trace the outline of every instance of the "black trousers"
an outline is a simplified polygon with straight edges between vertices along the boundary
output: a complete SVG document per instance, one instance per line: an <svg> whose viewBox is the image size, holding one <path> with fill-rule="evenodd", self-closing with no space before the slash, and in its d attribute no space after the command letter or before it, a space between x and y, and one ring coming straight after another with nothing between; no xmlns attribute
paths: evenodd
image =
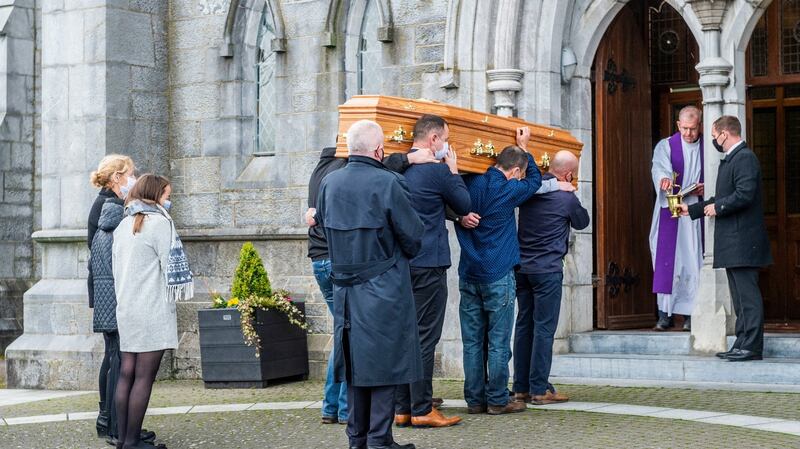
<svg viewBox="0 0 800 449"><path fill-rule="evenodd" d="M446 267L434 268L411 268L412 287L415 301L424 379L413 384L399 385L395 395L395 410L397 414L410 414L414 416L424 416L432 412L432 383L435 355L435 349L441 336L447 301L447 284Z"/></svg>
<svg viewBox="0 0 800 449"><path fill-rule="evenodd" d="M358 387L348 384L347 391L349 413L347 427L347 433L351 447L373 446L389 446L394 442L392 434L392 426L394 415L394 395L396 386Z"/></svg>
<svg viewBox="0 0 800 449"><path fill-rule="evenodd" d="M103 332L105 346L104 359L101 369L106 366L108 370L100 374L106 376L105 407L108 418L108 434L117 437L117 419L116 408L114 398L119 377L121 361L119 347L119 335L117 331Z"/></svg>
<svg viewBox="0 0 800 449"><path fill-rule="evenodd" d="M759 276L757 268L728 268L726 271L734 309L737 318L735 328L736 338L733 348L752 351L760 354L763 353L763 327L764 323L763 302L758 283Z"/></svg>

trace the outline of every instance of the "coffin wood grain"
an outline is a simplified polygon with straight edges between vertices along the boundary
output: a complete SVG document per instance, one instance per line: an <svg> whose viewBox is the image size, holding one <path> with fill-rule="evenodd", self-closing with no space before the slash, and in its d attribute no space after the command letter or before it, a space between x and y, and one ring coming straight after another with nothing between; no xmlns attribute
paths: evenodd
<svg viewBox="0 0 800 449"><path fill-rule="evenodd" d="M459 171L466 173L484 173L489 166L494 165L495 159L484 156L478 156L470 153L478 139L485 144L492 142L498 155L506 146L516 144L515 134L518 127L527 126L531 129L531 138L528 148L541 168L543 157L547 154L551 159L559 150L569 150L579 158L583 145L568 132L561 129L535 124L516 118L503 117L427 100L414 100L396 97L373 95L353 96L345 103L339 106L339 126L336 156L347 157L346 133L349 127L358 120L367 119L375 121L382 127L385 138L384 147L386 154L409 151L411 147L412 131L417 119L424 114L434 114L443 117L448 123L450 133L448 142L457 151ZM390 139L400 125L405 130L407 142L396 142Z"/></svg>

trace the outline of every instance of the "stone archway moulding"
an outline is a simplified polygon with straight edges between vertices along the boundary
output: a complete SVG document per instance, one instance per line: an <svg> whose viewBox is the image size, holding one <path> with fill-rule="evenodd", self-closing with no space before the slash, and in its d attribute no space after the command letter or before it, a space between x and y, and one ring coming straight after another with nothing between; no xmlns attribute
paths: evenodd
<svg viewBox="0 0 800 449"><path fill-rule="evenodd" d="M271 43L271 50L277 52L286 52L286 43L285 28L280 0L231 0L228 11L224 28L223 41L220 47L220 56L225 57L234 57L235 48L245 43L256 45L255 41L252 42L237 42L234 35L238 24L246 28L249 26L253 12L257 12L259 17L264 8L268 4L273 16L273 22L275 29L275 37ZM244 41L253 33L242 33Z"/></svg>
<svg viewBox="0 0 800 449"><path fill-rule="evenodd" d="M574 19L568 36L563 44L572 48L578 60L578 66L576 72L578 76L588 77L597 49L611 23L622 8L626 6L629 0L596 0L589 5ZM686 0L663 0L669 5L679 12L695 39L699 44L701 60L704 52L704 36L701 23L694 11ZM591 34L585 32L587 30L593 30Z"/></svg>
<svg viewBox="0 0 800 449"><path fill-rule="evenodd" d="M351 8L351 0L330 0L328 6L328 10L322 42L322 46L327 47L335 47L337 44L337 36L340 32L339 25L343 8ZM390 0L375 0L377 4L381 23L378 29L378 40L382 42L393 42L393 22L391 5Z"/></svg>

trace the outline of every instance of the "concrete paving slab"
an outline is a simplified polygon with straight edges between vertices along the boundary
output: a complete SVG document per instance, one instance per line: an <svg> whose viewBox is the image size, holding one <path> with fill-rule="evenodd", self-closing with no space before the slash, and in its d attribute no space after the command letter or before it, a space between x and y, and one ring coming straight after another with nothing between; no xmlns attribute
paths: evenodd
<svg viewBox="0 0 800 449"><path fill-rule="evenodd" d="M250 408L256 404L252 403L247 403L245 404L225 404L205 405L201 405L195 406L190 409L188 413L192 414L197 413L208 413L227 412L244 411Z"/></svg>
<svg viewBox="0 0 800 449"><path fill-rule="evenodd" d="M568 401L570 402L544 405L529 405L528 408L537 409L553 410L572 411L591 411L598 408L607 407L614 404L608 403L584 402L578 402Z"/></svg>
<svg viewBox="0 0 800 449"><path fill-rule="evenodd" d="M784 421L783 419L762 417L746 415L730 414L724 415L694 420L694 421L705 423L710 423L742 427L748 427L763 424L774 423Z"/></svg>
<svg viewBox="0 0 800 449"><path fill-rule="evenodd" d="M750 428L774 432L784 433L793 435L800 436L800 422L794 421L782 421L770 423L753 425L747 427Z"/></svg>
<svg viewBox="0 0 800 449"><path fill-rule="evenodd" d="M6 406L59 398L81 395L95 393L90 391L67 391L45 390L13 389L0 389L0 407Z"/></svg>
<svg viewBox="0 0 800 449"><path fill-rule="evenodd" d="M87 420L96 420L99 413L97 412L80 412L76 413L68 413L66 418L70 421Z"/></svg>
<svg viewBox="0 0 800 449"><path fill-rule="evenodd" d="M725 415L728 413L715 412L713 411L705 411L681 409L665 409L667 410L641 415L644 416L648 416L668 419L689 420L697 420L714 417Z"/></svg>
<svg viewBox="0 0 800 449"><path fill-rule="evenodd" d="M175 407L169 407L149 408L146 413L146 415L154 416L165 415L186 414L194 407L190 406L177 406Z"/></svg>
<svg viewBox="0 0 800 449"><path fill-rule="evenodd" d="M257 403L251 406L248 410L287 410L308 408L308 407L317 401L301 401L299 402L281 402L261 403Z"/></svg>
<svg viewBox="0 0 800 449"><path fill-rule="evenodd" d="M11 418L5 418L6 423L10 426L13 425L29 424L44 423L66 421L67 419L67 414L54 414L52 415L42 415L25 417Z"/></svg>
<svg viewBox="0 0 800 449"><path fill-rule="evenodd" d="M596 413L603 413L624 415L641 416L654 413L668 411L669 409L661 407L654 407L637 405L619 404L614 404L608 406L585 410Z"/></svg>

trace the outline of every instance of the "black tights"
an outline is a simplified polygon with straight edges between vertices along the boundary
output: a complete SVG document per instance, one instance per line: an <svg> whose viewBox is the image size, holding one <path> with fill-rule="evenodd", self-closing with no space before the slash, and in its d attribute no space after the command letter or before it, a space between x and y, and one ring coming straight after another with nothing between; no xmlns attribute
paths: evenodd
<svg viewBox="0 0 800 449"><path fill-rule="evenodd" d="M117 413L119 440L126 446L135 446L139 441L144 416L148 406L152 388L164 352L164 350L151 352L137 353L121 352L121 368L115 398Z"/></svg>

